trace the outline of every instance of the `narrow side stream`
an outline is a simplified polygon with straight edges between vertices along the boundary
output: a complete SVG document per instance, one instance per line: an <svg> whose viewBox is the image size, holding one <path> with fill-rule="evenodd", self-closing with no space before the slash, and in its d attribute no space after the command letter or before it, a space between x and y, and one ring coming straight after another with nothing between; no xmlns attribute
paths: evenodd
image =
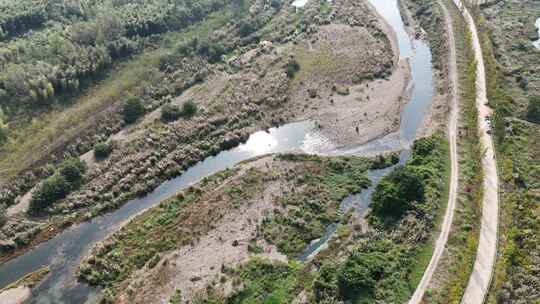
<svg viewBox="0 0 540 304"><path fill-rule="evenodd" d="M165 182L152 192L142 198L131 200L116 211L71 228L23 255L0 266L0 288L5 286L26 274L50 264L51 274L39 287L32 291L33 296L29 303L93 303L99 294L99 290L85 284L77 282L75 271L81 258L86 254L91 246L118 228L119 224L177 192L182 190L204 177L232 166L243 160L268 153L299 151L310 153L324 152L332 148L325 137L318 133L312 122L300 122L252 134L246 143L228 151L221 152L217 156L208 158L185 171L181 176ZM433 89L431 54L427 45L419 40L412 40L407 34L400 16L396 0L369 0L396 31L401 58L409 58L411 65L413 88L411 99L405 106L402 116L399 134L388 136L354 149L332 151L331 155L357 154L362 155L409 148L431 104ZM344 200L342 208L354 208L361 214L368 208L372 191L380 178L390 169L371 171L369 176L373 183L372 187ZM329 227L325 237L310 246L311 253L319 248L333 235L335 228ZM399 162L405 162L408 158L409 152L404 150ZM298 0L304 4L308 0Z"/></svg>
<svg viewBox="0 0 540 304"><path fill-rule="evenodd" d="M402 113L399 134L391 134L358 147L351 149L332 151L332 155L354 154L355 155L378 154L388 151L402 150L399 163L395 166L404 164L410 157L410 148L416 137L417 132L430 108L433 97L433 91L432 56L430 48L424 41L412 38L408 34L401 16L397 0L369 0L378 12L390 25L394 30L396 34L400 56L400 60L409 60L411 67L411 79L412 93L410 101L406 104ZM371 200L371 196L381 178L396 166L383 169L370 171L368 176L372 183L370 187L357 194L351 195L342 201L340 208L343 212L353 208L357 214L363 215L369 207ZM313 256L324 247L334 234L337 228L337 224L331 224L327 229L324 235L319 239L310 244L300 256L300 260L308 259Z"/></svg>

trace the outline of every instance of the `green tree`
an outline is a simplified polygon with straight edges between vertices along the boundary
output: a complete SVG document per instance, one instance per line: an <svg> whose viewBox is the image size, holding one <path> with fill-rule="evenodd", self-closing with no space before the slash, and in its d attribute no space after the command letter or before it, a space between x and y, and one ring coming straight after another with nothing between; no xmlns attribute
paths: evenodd
<svg viewBox="0 0 540 304"><path fill-rule="evenodd" d="M4 226L7 221L7 216L6 214L7 210L4 204L0 204L0 228Z"/></svg>
<svg viewBox="0 0 540 304"><path fill-rule="evenodd" d="M65 160L59 165L58 172L61 175L65 177L66 181L70 184L71 188L74 188L81 180L86 170L86 164L78 158L72 157Z"/></svg>
<svg viewBox="0 0 540 304"><path fill-rule="evenodd" d="M372 206L373 212L378 215L384 215L399 216L413 206L413 202L420 202L424 200L424 187L423 182L418 173L413 168L400 166L383 178L379 184L378 184L372 197L373 201Z"/></svg>
<svg viewBox="0 0 540 304"><path fill-rule="evenodd" d="M110 142L99 142L101 143L97 143L94 147L94 154L95 158L100 159L108 157L112 152L113 150L113 144Z"/></svg>
<svg viewBox="0 0 540 304"><path fill-rule="evenodd" d="M196 114L198 110L197 104L190 100L188 101L186 101L182 106L182 116L186 118L190 118Z"/></svg>
<svg viewBox="0 0 540 304"><path fill-rule="evenodd" d="M50 177L44 180L33 194L30 202L29 209L29 213L38 213L43 211L47 208L53 203L63 198L68 194L70 189L70 185L64 176L60 174L55 174Z"/></svg>
<svg viewBox="0 0 540 304"><path fill-rule="evenodd" d="M85 163L77 158L68 158L59 165L55 173L51 176L47 178L38 186L31 199L29 209L29 213L34 214L42 212L47 208L57 201L64 198L73 190L80 186L86 167Z"/></svg>
<svg viewBox="0 0 540 304"><path fill-rule="evenodd" d="M7 141L9 137L8 129L7 125L3 122L4 120L4 116L2 111L0 108L0 145L1 145Z"/></svg>
<svg viewBox="0 0 540 304"><path fill-rule="evenodd" d="M300 66L298 62L294 59L293 59L289 61L286 66L286 73L289 78L293 78L296 73L300 70Z"/></svg>
<svg viewBox="0 0 540 304"><path fill-rule="evenodd" d="M180 117L182 116L182 110L176 105L167 104L162 107L161 114L161 119L164 121L172 121L176 120Z"/></svg>
<svg viewBox="0 0 540 304"><path fill-rule="evenodd" d="M534 122L539 123L540 123L540 96L535 96L530 98L529 103L527 109L527 119Z"/></svg>
<svg viewBox="0 0 540 304"><path fill-rule="evenodd" d="M240 35L244 37L256 31L256 26L251 22L247 20L242 20L240 23L239 27L239 31Z"/></svg>
<svg viewBox="0 0 540 304"><path fill-rule="evenodd" d="M145 110L143 105L140 99L135 97L130 97L125 103L123 109L123 113L124 121L129 124L134 122L145 113Z"/></svg>

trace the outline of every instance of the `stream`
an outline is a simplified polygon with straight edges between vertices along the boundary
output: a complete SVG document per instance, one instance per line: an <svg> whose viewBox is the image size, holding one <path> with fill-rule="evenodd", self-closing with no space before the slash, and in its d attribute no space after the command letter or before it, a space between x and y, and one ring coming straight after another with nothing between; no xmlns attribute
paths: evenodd
<svg viewBox="0 0 540 304"><path fill-rule="evenodd" d="M292 123L280 127L254 133L249 138L246 143L208 158L191 167L178 177L165 182L144 197L131 200L115 211L70 228L50 240L39 245L30 251L0 266L0 289L17 279L46 265L50 266L51 274L36 288L32 290L32 296L28 303L60 304L65 303L95 303L99 296L99 289L77 281L75 272L82 257L87 254L90 247L117 229L119 225L135 215L195 183L204 177L233 166L241 161L264 154L299 151L307 153L320 153L330 155L362 155L379 153L391 150L404 150L400 155L400 163L404 163L409 157L408 149L415 138L425 115L429 110L433 94L433 87L431 53L427 44L420 40L411 39L405 30L399 11L396 0L369 0L376 9L394 29L397 35L400 57L409 59L412 73L412 93L410 101L405 105L398 134L392 134L353 149L342 150L334 148L329 140L319 133L314 123L309 121ZM364 213L369 206L371 194L379 179L392 168L370 171L368 175L373 185L360 193L347 197L341 204L342 211L353 207L360 215ZM322 238L312 243L303 254L304 258L311 255L321 248L334 233L337 225L330 225ZM297 0L297 10L301 8L309 0Z"/></svg>

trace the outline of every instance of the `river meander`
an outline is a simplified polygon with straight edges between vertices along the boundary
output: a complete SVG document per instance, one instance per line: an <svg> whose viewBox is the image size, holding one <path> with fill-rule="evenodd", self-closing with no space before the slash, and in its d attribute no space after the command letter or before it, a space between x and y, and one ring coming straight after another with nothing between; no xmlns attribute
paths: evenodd
<svg viewBox="0 0 540 304"><path fill-rule="evenodd" d="M281 127L258 132L251 135L246 143L212 157L207 158L187 170L180 176L165 182L156 189L144 197L131 200L115 211L70 228L48 241L20 256L0 266L0 289L26 274L50 264L51 273L43 283L32 291L31 303L93 303L99 294L99 290L77 281L75 273L80 260L88 251L91 246L117 229L120 223L193 184L202 178L235 165L239 162L256 156L271 153L299 151L307 153L320 153L333 155L348 154L360 155L378 153L390 150L406 150L401 155L401 163L408 159L407 149L414 140L426 114L430 108L434 90L432 74L431 53L428 45L424 42L410 37L400 16L397 0L369 0L372 4L393 28L397 36L401 59L408 58L411 66L412 80L411 100L405 105L401 118L399 133L379 139L354 149L328 151L333 147L324 136L319 133L313 122L300 122L287 124ZM357 194L351 196L342 203L343 208L353 207L361 214L367 209L374 186ZM326 237L315 243L307 249L307 254L316 250L332 235L332 227L328 228ZM369 176L375 185L388 169L370 171Z"/></svg>

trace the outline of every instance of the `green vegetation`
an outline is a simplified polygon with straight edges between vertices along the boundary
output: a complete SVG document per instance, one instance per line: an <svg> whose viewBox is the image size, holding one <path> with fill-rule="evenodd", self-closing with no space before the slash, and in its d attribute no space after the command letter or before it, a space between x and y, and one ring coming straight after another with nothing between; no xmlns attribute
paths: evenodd
<svg viewBox="0 0 540 304"><path fill-rule="evenodd" d="M34 192L30 201L29 212L34 214L42 212L52 205L55 202L67 196L70 192L79 187L82 181L86 168L85 164L77 158L68 158L60 164L53 174L42 182Z"/></svg>
<svg viewBox="0 0 540 304"><path fill-rule="evenodd" d="M0 107L0 146L9 140L9 136L7 124L4 123L5 117L4 113L3 112Z"/></svg>
<svg viewBox="0 0 540 304"><path fill-rule="evenodd" d="M97 159L102 159L108 157L112 152L114 148L114 144L112 142L108 141L109 142L101 142L97 143L94 147L94 157Z"/></svg>
<svg viewBox="0 0 540 304"><path fill-rule="evenodd" d="M0 7L0 36L12 38L33 28L42 28L26 35L0 43L0 65L2 69L0 75L0 105L6 108L10 114L15 114L18 109L52 104L58 100L58 96L75 93L79 91L83 83L92 81L110 67L113 62L142 50L151 39L147 38L170 30L177 31L203 19L211 13L225 6L225 2L217 0L200 1L195 4L184 0L167 1L163 0L149 2L101 1L93 1L80 4L67 0L53 1L20 0L7 2Z"/></svg>
<svg viewBox="0 0 540 304"><path fill-rule="evenodd" d="M423 245L427 242L434 225L434 219L440 206L445 198L445 192L448 174L447 159L447 144L442 137L431 137L418 140L413 145L412 158L402 167L398 167L381 181L373 194L374 203L377 198L384 198L377 203L389 202L401 209L399 213L385 209L371 212L369 219L376 231L359 239L344 260L335 263L331 256L326 258L328 264L324 264L314 284L314 293L317 299L352 300L356 303L371 303L375 302L394 303L405 303L416 287L410 280L416 279L417 264L426 262L417 257L422 253ZM388 187L402 189L407 194L404 199L388 195ZM403 179L396 179L403 174L408 175ZM402 204L408 207L403 209Z"/></svg>
<svg viewBox="0 0 540 304"><path fill-rule="evenodd" d="M300 268L300 265L293 263L286 264L286 263L258 258L253 258L235 270L232 276L238 281L242 282L245 287L228 298L225 303L233 304L250 303L281 304L292 303L296 295L295 289L298 289L299 281L297 272Z"/></svg>
<svg viewBox="0 0 540 304"><path fill-rule="evenodd" d="M329 224L337 222L340 218L339 209L339 203L349 194L359 192L371 184L365 173L371 166L371 162L363 158L323 158L299 155L287 155L279 156L287 161L310 161L306 164L319 166L325 174L318 173L308 170L287 178L293 182L294 191L282 195L278 200L278 204L288 211L276 214L264 218L259 228L262 234L267 241L276 245L281 252L291 257L297 257L309 243L312 240L321 236Z"/></svg>
<svg viewBox="0 0 540 304"><path fill-rule="evenodd" d="M134 122L145 113L145 109L140 99L135 97L130 97L125 103L123 107L123 117L125 122L129 124Z"/></svg>
<svg viewBox="0 0 540 304"><path fill-rule="evenodd" d="M330 300L335 301L341 299L354 300L354 303L372 303L375 298L389 299L386 297L393 293L392 297L404 299L408 297L407 279L402 268L413 261L407 253L405 246L396 245L387 240L373 240L369 242L354 248L344 261L336 264L331 262L323 265L317 278L314 283L314 292L316 301L321 302ZM392 286L395 290L388 290L382 289ZM387 302L395 302L390 300Z"/></svg>
<svg viewBox="0 0 540 304"><path fill-rule="evenodd" d="M414 207L414 204L423 202L424 198L424 193L423 184L419 173L408 167L399 167L383 179L377 186L373 198L372 209L374 214L388 218L399 217L404 213Z"/></svg>
<svg viewBox="0 0 540 304"><path fill-rule="evenodd" d="M536 31L534 24L540 13L540 7L533 1L525 1L518 3L505 2L495 10L488 9L476 12L476 19L479 29L488 81L488 95L490 104L494 109L496 145L499 174L501 208L499 230L498 259L487 303L538 303L540 299L537 267L540 263L540 236L535 232L540 231L540 210L538 202L540 201L540 126L540 99L538 95L540 83L537 72L540 68L540 59L537 49L530 43L531 32Z"/></svg>
<svg viewBox="0 0 540 304"><path fill-rule="evenodd" d="M4 226L4 225L7 221L7 217L6 214L7 210L5 206L6 205L0 204L0 228Z"/></svg>
<svg viewBox="0 0 540 304"><path fill-rule="evenodd" d="M272 262L255 257L235 269L227 269L223 272L237 289L229 298L200 303L291 303L299 294L303 293L307 303L319 303L334 304L349 301L353 303L405 303L415 289L417 269L426 266L423 255L434 225L434 219L442 202L446 197L448 170L447 160L448 156L447 144L441 136L435 136L416 141L413 147L412 157L404 167L397 167L395 171L410 170L417 173L422 185L422 199L415 204L398 219L391 213L394 223L392 227L377 224L387 222L388 214L371 213L370 220L375 223L371 232L356 231L347 217L338 226L334 237L328 244L328 249L321 251L313 260L299 265L295 262L284 263ZM343 168L343 159L327 159L322 168L330 168L329 172ZM399 187L407 187L406 179L401 186L400 181L393 178L393 173L383 178ZM311 156L286 155L286 159L309 159ZM322 180L338 182L335 176L324 174ZM385 190L377 187L375 195L381 195ZM288 240L289 236L285 234L279 236L280 240ZM305 177L296 173L296 178L305 182ZM290 219L291 223L301 223L299 219ZM350 168L345 167L344 172L351 172ZM317 221L312 218L305 223ZM283 227L284 223L274 223ZM324 187L325 183L321 181L320 186Z"/></svg>
<svg viewBox="0 0 540 304"><path fill-rule="evenodd" d="M482 184L483 178L481 166L482 149L480 145L477 130L478 121L476 103L476 64L471 46L471 39L465 23L453 3L447 0L446 5L452 15L456 45L457 58L460 93L460 120L458 150L460 162L459 167L460 178L458 199L453 224L453 229L447 242L448 254L448 260L439 266L448 269L448 274L441 281L441 287L426 294L426 301L430 303L460 303L465 288L470 276L476 255L479 233L480 210L482 195Z"/></svg>
<svg viewBox="0 0 540 304"><path fill-rule="evenodd" d="M130 274L146 265L150 266L157 255L192 243L198 238L205 235L226 214L260 198L267 187L278 180L283 183L282 188L291 190L272 198L271 205L280 206L283 212L265 215L257 229L257 237L273 243L282 251L295 258L311 240L322 237L327 225L339 221L342 217L339 211L339 204L348 194L358 192L369 184L366 173L371 168L392 164L389 157L372 160L356 157L342 157L330 158L314 156L285 154L276 156L272 160L272 165L263 168L251 167L249 162L214 175L167 201L137 217L109 239L110 246L102 247L80 266L80 277L89 282L106 287L113 296L119 284L128 278ZM236 294L237 303L251 303L249 299L259 298L266 283L254 284L248 292ZM249 242L248 251L253 254L262 253L261 249L254 240ZM240 277L250 280L257 276L254 272L244 272ZM242 166L248 166L245 170Z"/></svg>
<svg viewBox="0 0 540 304"><path fill-rule="evenodd" d="M536 123L540 123L540 96L533 96L532 98L531 96L527 109L527 113L526 115L529 120ZM1 142L1 137L0 140Z"/></svg>
<svg viewBox="0 0 540 304"><path fill-rule="evenodd" d="M300 70L300 66L298 62L294 59L292 59L287 63L286 68L286 73L288 77L292 79L296 73Z"/></svg>
<svg viewBox="0 0 540 304"><path fill-rule="evenodd" d="M60 151L83 134L107 126L94 125L101 114L111 107L121 114L122 110L121 104L126 101L125 96L144 97L145 104L149 97L153 99L161 96L151 92L172 92L177 94L193 83L172 77L168 77L169 81L164 81L164 77L173 71L184 67L166 63L160 72L160 64L162 58L195 36L206 37L214 30L224 26L233 14L228 9L208 15L205 21L181 31L163 34L163 41L157 41L157 48L148 48L140 55L134 56L128 60L120 62L101 80L94 86L90 86L84 90L82 96L73 98L74 105L67 108L59 107L47 113L42 113L29 123L25 118L9 124L9 131L10 141L0 146L0 181L4 182L8 178L14 177L38 162L49 161L55 151ZM171 62L180 62L183 55L172 52L175 59ZM195 68L199 69L201 63L193 62ZM114 119L108 123L115 123Z"/></svg>
<svg viewBox="0 0 540 304"><path fill-rule="evenodd" d="M182 112L179 106L175 105L167 104L162 107L161 112L161 119L164 121L172 121L176 120L182 116Z"/></svg>
<svg viewBox="0 0 540 304"><path fill-rule="evenodd" d="M191 100L186 102L182 105L182 108L181 113L183 117L190 118L196 114L198 109L196 104L192 101Z"/></svg>
<svg viewBox="0 0 540 304"><path fill-rule="evenodd" d="M181 304L182 298L181 291L177 289L174 294L169 301L170 304Z"/></svg>

